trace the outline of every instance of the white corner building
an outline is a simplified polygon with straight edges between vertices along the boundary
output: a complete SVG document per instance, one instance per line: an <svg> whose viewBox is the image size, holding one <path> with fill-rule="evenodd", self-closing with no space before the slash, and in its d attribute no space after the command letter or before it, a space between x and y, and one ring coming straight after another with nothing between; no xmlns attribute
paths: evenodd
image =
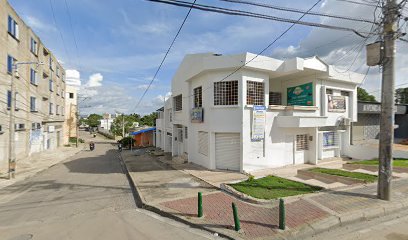
<svg viewBox="0 0 408 240"><path fill-rule="evenodd" d="M303 163L318 164L321 160L334 157L346 156L351 137L350 124L357 121L357 87L364 79L363 75L350 72L344 73L327 64L317 57L292 59L284 61L264 56L260 56L251 61L256 55L249 53L225 56L217 54L208 53L186 55L172 80L172 96L159 111L159 116L156 123L156 146L177 156L210 169L223 169L244 172Z"/></svg>

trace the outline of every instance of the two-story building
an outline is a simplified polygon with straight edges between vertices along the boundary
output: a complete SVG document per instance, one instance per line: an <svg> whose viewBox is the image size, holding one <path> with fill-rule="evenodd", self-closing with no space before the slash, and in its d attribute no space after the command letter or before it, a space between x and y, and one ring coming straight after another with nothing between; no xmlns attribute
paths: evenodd
<svg viewBox="0 0 408 240"><path fill-rule="evenodd" d="M10 129L9 124L11 108L14 107L15 132L11 133L14 137L15 155L17 160L24 158L32 153L55 148L63 144L63 127L65 111L65 71L54 55L42 43L38 36L22 20L6 0L0 0L0 116L0 172L4 172L7 168ZM11 84L12 80L14 84L14 106L11 106Z"/></svg>
<svg viewBox="0 0 408 240"><path fill-rule="evenodd" d="M225 56L209 53L188 55L183 60L172 81L172 98L168 100L157 123L157 146L172 152L172 156L181 156L194 163L213 169L224 169L247 172L259 169L306 163L317 164L320 160L344 155L344 151L350 144L350 123L357 121L357 86L362 82L364 75L350 72L344 73L327 64L317 57L292 59L284 61L264 56L260 56L251 61L256 55L249 53Z"/></svg>

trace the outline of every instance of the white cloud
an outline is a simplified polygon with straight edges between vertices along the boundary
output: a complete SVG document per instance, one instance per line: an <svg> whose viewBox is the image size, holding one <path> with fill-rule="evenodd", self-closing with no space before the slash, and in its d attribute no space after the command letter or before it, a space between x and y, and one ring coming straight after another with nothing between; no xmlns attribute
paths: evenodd
<svg viewBox="0 0 408 240"><path fill-rule="evenodd" d="M27 16L25 17L27 25L32 28L39 31L56 31L56 28L51 25L52 24L45 23L40 20L37 18L33 16Z"/></svg>
<svg viewBox="0 0 408 240"><path fill-rule="evenodd" d="M163 106L165 101L170 98L172 94L171 92L168 92L164 95L159 95L154 98L152 102L153 102L154 105L159 106Z"/></svg>
<svg viewBox="0 0 408 240"><path fill-rule="evenodd" d="M146 90L149 86L149 84L141 84L143 85L139 85L135 88L137 89ZM155 85L151 85L149 89L151 89L155 88Z"/></svg>
<svg viewBox="0 0 408 240"><path fill-rule="evenodd" d="M89 78L89 80L86 85L86 86L91 88L95 87L99 87L102 86L103 76L101 73L94 73L96 74L92 74Z"/></svg>
<svg viewBox="0 0 408 240"><path fill-rule="evenodd" d="M81 86L80 72L74 69L70 69L66 70L66 82L68 85L77 86Z"/></svg>

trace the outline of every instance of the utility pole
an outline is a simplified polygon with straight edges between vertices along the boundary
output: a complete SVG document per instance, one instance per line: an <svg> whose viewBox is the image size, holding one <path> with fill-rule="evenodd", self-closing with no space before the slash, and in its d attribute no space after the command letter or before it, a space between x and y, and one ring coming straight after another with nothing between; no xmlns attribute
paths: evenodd
<svg viewBox="0 0 408 240"><path fill-rule="evenodd" d="M8 158L9 166L8 177L9 179L14 178L15 178L15 170L16 166L15 157L15 117L14 119L15 111L16 101L15 97L14 82L15 73L17 73L17 65L13 64L12 66L11 77L11 88L10 105L9 126L9 147Z"/></svg>
<svg viewBox="0 0 408 240"><path fill-rule="evenodd" d="M399 7L395 0L387 0L383 11L384 17L383 40L384 38L383 48L382 67L383 65L382 80L381 109L380 132L379 159L378 198L384 200L390 200L391 198L392 161L394 137L394 117L395 79L395 54L396 50L395 45L395 41L397 37L398 31L397 21L398 22Z"/></svg>

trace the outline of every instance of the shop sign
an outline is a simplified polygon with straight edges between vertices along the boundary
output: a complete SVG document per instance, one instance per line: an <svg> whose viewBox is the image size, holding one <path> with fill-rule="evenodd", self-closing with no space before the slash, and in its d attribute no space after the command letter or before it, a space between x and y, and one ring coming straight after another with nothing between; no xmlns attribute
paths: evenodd
<svg viewBox="0 0 408 240"><path fill-rule="evenodd" d="M328 111L331 112L345 112L346 110L346 100L344 96L338 96L328 95Z"/></svg>
<svg viewBox="0 0 408 240"><path fill-rule="evenodd" d="M313 106L313 83L311 82L305 84L287 88L287 105L290 106L298 105L299 106Z"/></svg>
<svg viewBox="0 0 408 240"><path fill-rule="evenodd" d="M252 131L251 140L254 141L260 141L264 139L266 114L266 107L264 106L254 106L253 108L253 112Z"/></svg>
<svg viewBox="0 0 408 240"><path fill-rule="evenodd" d="M204 119L203 116L203 108L199 107L197 108L193 108L191 114L191 122L194 123L202 123Z"/></svg>

